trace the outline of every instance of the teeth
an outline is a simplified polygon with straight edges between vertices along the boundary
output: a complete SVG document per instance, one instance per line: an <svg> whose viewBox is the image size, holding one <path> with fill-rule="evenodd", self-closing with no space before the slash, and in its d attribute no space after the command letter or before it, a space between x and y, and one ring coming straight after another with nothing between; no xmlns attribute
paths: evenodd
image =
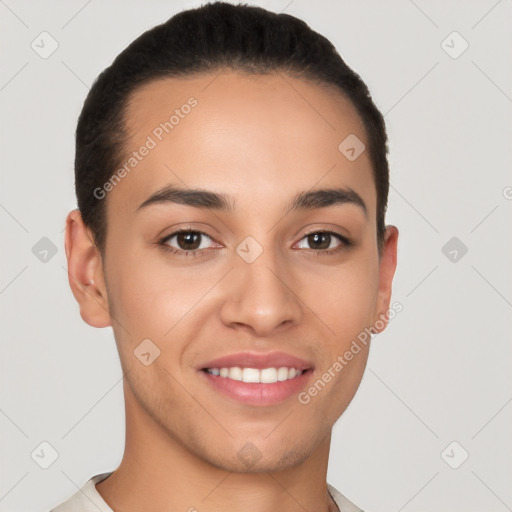
<svg viewBox="0 0 512 512"><path fill-rule="evenodd" d="M249 368L244 368L242 371L242 379L244 382L248 382L257 383L262 381L260 379L261 375L261 371L257 369ZM231 369L230 371L230 377L231 375Z"/></svg>
<svg viewBox="0 0 512 512"><path fill-rule="evenodd" d="M288 367L258 369L250 368L230 367L232 368L212 368L206 369L207 372L220 377L250 383L275 383L279 381L284 381L292 379L301 375L303 372L294 368L286 368Z"/></svg>
<svg viewBox="0 0 512 512"><path fill-rule="evenodd" d="M263 369L259 372L260 382L265 383L273 383L277 382L277 369L275 368L265 368L267 369Z"/></svg>
<svg viewBox="0 0 512 512"><path fill-rule="evenodd" d="M277 379L278 381L282 381L287 380L289 375L289 371L288 368L284 367L282 367L278 369L277 375Z"/></svg>
<svg viewBox="0 0 512 512"><path fill-rule="evenodd" d="M233 367L229 369L229 373L228 377L233 380L242 381L243 375L242 369L239 367Z"/></svg>

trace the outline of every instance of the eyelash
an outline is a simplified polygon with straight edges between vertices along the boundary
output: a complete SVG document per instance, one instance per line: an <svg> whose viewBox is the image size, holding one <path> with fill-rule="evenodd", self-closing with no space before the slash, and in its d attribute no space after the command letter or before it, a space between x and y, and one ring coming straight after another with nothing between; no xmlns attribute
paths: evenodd
<svg viewBox="0 0 512 512"><path fill-rule="evenodd" d="M199 249L187 251L177 249L168 245L166 242L175 236L182 233L193 234L199 234L213 240L208 234L198 230L186 229L180 229L164 237L158 242L158 246L167 253L171 253L181 257L196 257L201 255L210 249ZM350 248L353 244L351 241L344 236L334 231L320 230L316 230L305 234L301 239L302 240L307 237L314 234L327 234L332 235L340 241L341 245L333 249L306 249L315 256L331 255Z"/></svg>

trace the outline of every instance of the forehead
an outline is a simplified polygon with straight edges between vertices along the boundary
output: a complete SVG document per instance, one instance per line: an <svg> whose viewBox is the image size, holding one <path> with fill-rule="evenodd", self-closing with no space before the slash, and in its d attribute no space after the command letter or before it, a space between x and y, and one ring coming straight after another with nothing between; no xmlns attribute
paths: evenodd
<svg viewBox="0 0 512 512"><path fill-rule="evenodd" d="M175 184L185 187L199 187L237 197L237 204L249 207L286 201L294 194L315 187L346 186L356 190L367 202L370 217L374 213L376 197L371 165L367 150L352 162L339 149L340 144L349 137L357 137L361 144L368 145L363 124L352 103L331 86L319 85L281 73L250 75L229 71L178 78L159 79L139 87L129 99L125 113L125 123L128 134L123 163L127 171L109 195L108 209L131 216L139 204L154 191L168 184Z"/></svg>

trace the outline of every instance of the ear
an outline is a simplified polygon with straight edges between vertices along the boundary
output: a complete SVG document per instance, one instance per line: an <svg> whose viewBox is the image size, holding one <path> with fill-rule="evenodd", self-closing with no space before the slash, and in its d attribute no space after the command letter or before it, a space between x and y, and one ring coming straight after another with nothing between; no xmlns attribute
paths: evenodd
<svg viewBox="0 0 512 512"><path fill-rule="evenodd" d="M374 321L374 325L385 324L380 328L373 327L379 332L381 332L387 327L389 318L388 314L390 303L392 287L392 282L396 268L397 262L397 245L399 232L396 226L386 226L383 248L379 263L379 285L376 312L377 316Z"/></svg>
<svg viewBox="0 0 512 512"><path fill-rule="evenodd" d="M111 325L108 303L108 299L103 271L101 255L93 240L92 232L86 227L78 210L73 210L68 215L66 220L65 247L68 266L68 277L70 286L74 296L79 304L81 317L88 324L94 327L106 327Z"/></svg>

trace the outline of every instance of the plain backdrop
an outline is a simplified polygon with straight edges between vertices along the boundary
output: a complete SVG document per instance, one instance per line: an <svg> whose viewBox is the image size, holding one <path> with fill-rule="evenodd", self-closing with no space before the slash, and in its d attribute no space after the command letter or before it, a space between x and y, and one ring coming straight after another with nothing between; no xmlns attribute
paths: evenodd
<svg viewBox="0 0 512 512"><path fill-rule="evenodd" d="M367 370L354 401L334 427L328 481L367 512L430 511L512 511L512 370L512 250L511 235L512 205L512 1L451 1L401 0L389 1L268 0L252 3L298 16L333 42L344 59L367 82L378 107L384 112L390 139L391 187L387 222L400 228L398 267L392 297L404 306L385 332L374 338ZM0 511L5 512L46 511L71 495L93 475L117 468L124 448L124 409L120 366L111 328L95 329L83 323L68 284L63 234L66 213L76 207L73 185L74 135L77 118L92 81L132 39L183 9L201 5L196 1L0 1L0 145L1 304L0 439ZM36 456L42 449L51 465L45 470Z"/></svg>

